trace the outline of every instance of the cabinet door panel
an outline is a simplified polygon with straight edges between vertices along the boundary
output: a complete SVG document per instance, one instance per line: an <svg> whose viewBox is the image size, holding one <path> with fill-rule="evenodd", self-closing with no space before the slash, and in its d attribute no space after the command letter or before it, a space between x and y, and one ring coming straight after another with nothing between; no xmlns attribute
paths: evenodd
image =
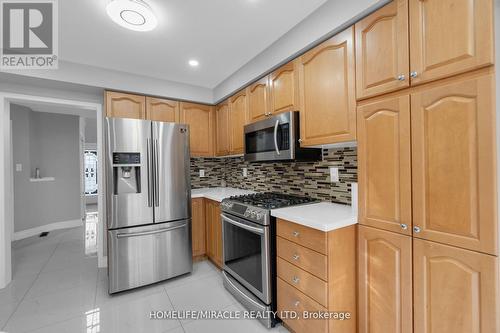
<svg viewBox="0 0 500 333"><path fill-rule="evenodd" d="M227 102L224 102L216 107L216 154L219 156L229 155L229 106Z"/></svg>
<svg viewBox="0 0 500 333"><path fill-rule="evenodd" d="M498 258L488 255L422 240L414 239L414 333L475 333L498 332L498 288Z"/></svg>
<svg viewBox="0 0 500 333"><path fill-rule="evenodd" d="M410 96L403 96L382 100L358 107L358 135L359 195L359 209L360 223L392 231L411 235L411 160L410 151L411 147L410 126Z"/></svg>
<svg viewBox="0 0 500 333"><path fill-rule="evenodd" d="M205 211L204 198L193 198L192 201L192 256L198 256L206 254L206 238Z"/></svg>
<svg viewBox="0 0 500 333"><path fill-rule="evenodd" d="M181 102L181 122L190 125L190 144L191 156L207 157L213 156L214 119L213 106L191 103L187 103Z"/></svg>
<svg viewBox="0 0 500 333"><path fill-rule="evenodd" d="M355 140L356 136L355 68L354 61L354 39L353 28L351 27L309 51L299 59L299 75L301 103L300 111L302 146L310 146Z"/></svg>
<svg viewBox="0 0 500 333"><path fill-rule="evenodd" d="M392 2L355 24L356 38L356 78L357 98L364 98L404 88L409 86L409 57L408 34L408 5L407 0L397 0Z"/></svg>
<svg viewBox="0 0 500 333"><path fill-rule="evenodd" d="M244 127L247 122L248 104L247 96L245 91L244 91L231 98L229 115L230 123L230 154L238 154L243 153L244 143Z"/></svg>
<svg viewBox="0 0 500 333"><path fill-rule="evenodd" d="M493 0L410 0L410 70L418 73L418 77L410 79L412 84L417 84L460 73L493 63L494 52L493 45Z"/></svg>
<svg viewBox="0 0 500 333"><path fill-rule="evenodd" d="M276 114L283 112L299 110L298 95L298 77L297 72L295 69L295 63L292 61L279 68L270 75L269 83L270 85L271 107L271 113Z"/></svg>
<svg viewBox="0 0 500 333"><path fill-rule="evenodd" d="M150 97L146 97L146 119L155 121L170 122L179 122L180 115L179 106L179 102L165 99L161 99Z"/></svg>
<svg viewBox="0 0 500 333"><path fill-rule="evenodd" d="M125 118L140 119L145 119L146 100L145 96L136 95L116 92L107 91L105 92L106 106L106 113L107 117Z"/></svg>
<svg viewBox="0 0 500 333"><path fill-rule="evenodd" d="M359 333L412 333L412 241L411 237L359 225L358 233L359 309Z"/></svg>
<svg viewBox="0 0 500 333"><path fill-rule="evenodd" d="M268 90L268 77L266 76L248 87L247 90L248 99L249 119L250 122L256 121L262 119L264 119L269 111Z"/></svg>
<svg viewBox="0 0 500 333"><path fill-rule="evenodd" d="M411 95L412 123L413 224L422 231L413 233L417 237L492 254L497 254L496 162L494 88L494 83L491 74L477 78L455 81L416 93Z"/></svg>

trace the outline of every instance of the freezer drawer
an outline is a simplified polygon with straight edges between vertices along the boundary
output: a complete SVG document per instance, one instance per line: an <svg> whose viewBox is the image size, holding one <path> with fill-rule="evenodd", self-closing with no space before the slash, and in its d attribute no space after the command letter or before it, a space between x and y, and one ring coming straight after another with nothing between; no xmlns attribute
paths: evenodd
<svg viewBox="0 0 500 333"><path fill-rule="evenodd" d="M108 242L109 254L108 258L109 294L150 284L184 274L192 271L191 242L191 219L172 222L108 231Z"/></svg>

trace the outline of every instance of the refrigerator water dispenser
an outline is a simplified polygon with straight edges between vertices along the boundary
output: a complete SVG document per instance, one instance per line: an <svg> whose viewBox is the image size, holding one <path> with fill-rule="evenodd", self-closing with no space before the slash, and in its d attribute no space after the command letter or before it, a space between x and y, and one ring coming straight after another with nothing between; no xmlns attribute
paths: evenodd
<svg viewBox="0 0 500 333"><path fill-rule="evenodd" d="M113 153L113 186L115 195L133 193L141 193L141 180L140 173L141 169L140 162L140 153Z"/></svg>

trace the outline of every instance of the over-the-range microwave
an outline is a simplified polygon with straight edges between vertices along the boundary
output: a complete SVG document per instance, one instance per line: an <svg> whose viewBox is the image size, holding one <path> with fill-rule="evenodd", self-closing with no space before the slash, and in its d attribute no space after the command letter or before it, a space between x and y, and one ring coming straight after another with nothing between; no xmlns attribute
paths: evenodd
<svg viewBox="0 0 500 333"><path fill-rule="evenodd" d="M322 152L320 148L301 148L299 140L300 136L299 115L299 111L293 111L282 113L248 125L244 126L244 157L246 161L256 162L259 161L314 161L321 160L322 156Z"/></svg>

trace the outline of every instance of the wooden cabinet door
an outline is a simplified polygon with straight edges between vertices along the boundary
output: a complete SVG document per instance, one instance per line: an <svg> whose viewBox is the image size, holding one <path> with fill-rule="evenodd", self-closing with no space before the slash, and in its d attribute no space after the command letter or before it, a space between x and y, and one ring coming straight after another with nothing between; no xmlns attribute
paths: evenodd
<svg viewBox="0 0 500 333"><path fill-rule="evenodd" d="M301 146L329 144L356 140L356 111L355 88L354 39L354 29L351 27L309 51L299 58L299 77L301 102L300 113Z"/></svg>
<svg viewBox="0 0 500 333"><path fill-rule="evenodd" d="M190 144L191 156L198 157L208 157L213 156L214 119L213 106L191 103L181 102L180 106L181 110L181 122L190 125Z"/></svg>
<svg viewBox="0 0 500 333"><path fill-rule="evenodd" d="M216 106L216 151L216 155L220 156L224 156L229 154L229 109L229 105L227 101L226 101Z"/></svg>
<svg viewBox="0 0 500 333"><path fill-rule="evenodd" d="M206 253L208 257L209 258L213 260L215 251L214 250L214 240L213 242L214 237L213 233L214 231L213 224L213 220L212 216L214 215L213 210L213 205L211 200L206 200L205 208L206 224Z"/></svg>
<svg viewBox="0 0 500 333"><path fill-rule="evenodd" d="M449 76L491 64L494 60L493 19L493 0L409 0L410 24L410 71L415 72L417 77L411 79L411 84L417 84Z"/></svg>
<svg viewBox="0 0 500 333"><path fill-rule="evenodd" d="M412 123L412 171L414 236L460 247L492 254L498 254L497 237L498 232L497 219L495 116L494 89L494 81L492 75L479 76L436 86L411 95Z"/></svg>
<svg viewBox="0 0 500 333"><path fill-rule="evenodd" d="M359 209L359 223L409 235L412 233L411 214L411 158L410 151L411 147L410 124L410 96L406 96L388 98L358 107L357 115L358 145Z"/></svg>
<svg viewBox="0 0 500 333"><path fill-rule="evenodd" d="M142 119L146 119L145 110L146 100L145 96L136 95L116 92L108 91L105 92L106 108L106 116L109 117L123 118Z"/></svg>
<svg viewBox="0 0 500 333"><path fill-rule="evenodd" d="M493 256L417 239L414 239L414 333L475 333L498 332L498 305L499 293L498 258Z"/></svg>
<svg viewBox="0 0 500 333"><path fill-rule="evenodd" d="M193 257L203 255L206 253L206 241L205 228L206 230L205 221L205 206L203 198L193 198L192 201L192 253Z"/></svg>
<svg viewBox="0 0 500 333"><path fill-rule="evenodd" d="M248 108L248 102L247 95L245 90L244 90L234 96L230 100L230 109L229 113L230 125L230 154L239 154L243 153L244 145L244 127L247 122Z"/></svg>
<svg viewBox="0 0 500 333"><path fill-rule="evenodd" d="M295 61L291 61L273 72L269 75L270 97L270 112L273 114L290 111L295 111L299 110L298 79L298 75L295 64Z"/></svg>
<svg viewBox="0 0 500 333"><path fill-rule="evenodd" d="M412 237L363 226L359 226L358 233L358 265L359 333L412 333Z"/></svg>
<svg viewBox="0 0 500 333"><path fill-rule="evenodd" d="M206 200L206 215L207 219L206 232L206 241L207 255L218 267L222 267L222 224L220 216L221 211L219 203L211 200Z"/></svg>
<svg viewBox="0 0 500 333"><path fill-rule="evenodd" d="M250 85L247 89L248 102L249 118L249 122L253 122L258 120L263 119L267 116L269 112L268 89L268 78L267 76Z"/></svg>
<svg viewBox="0 0 500 333"><path fill-rule="evenodd" d="M155 98L151 97L146 97L146 119L155 121L170 122L179 122L180 116L179 106L179 102L171 100Z"/></svg>
<svg viewBox="0 0 500 333"><path fill-rule="evenodd" d="M409 86L409 56L408 33L408 0L395 0L355 24L356 42L356 83L357 99L364 98L404 88Z"/></svg>

